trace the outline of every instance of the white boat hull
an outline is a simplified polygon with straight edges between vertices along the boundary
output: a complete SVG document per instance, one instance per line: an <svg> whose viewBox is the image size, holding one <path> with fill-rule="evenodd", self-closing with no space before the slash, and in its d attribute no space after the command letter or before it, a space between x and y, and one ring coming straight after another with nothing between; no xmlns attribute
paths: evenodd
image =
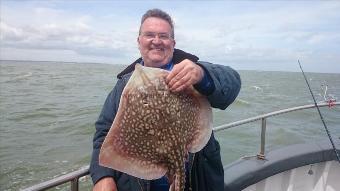
<svg viewBox="0 0 340 191"><path fill-rule="evenodd" d="M334 150L331 145L329 140L302 144L292 145L268 152L266 155L264 160L256 157L248 157L242 158L224 167L225 179L224 191L302 191L340 191L340 164L337 160ZM340 139L335 139L334 142L339 154L340 152Z"/></svg>
<svg viewBox="0 0 340 191"><path fill-rule="evenodd" d="M336 161L328 161L304 166L282 172L273 176L267 178L257 183L250 186L242 191L340 191L340 163Z"/></svg>

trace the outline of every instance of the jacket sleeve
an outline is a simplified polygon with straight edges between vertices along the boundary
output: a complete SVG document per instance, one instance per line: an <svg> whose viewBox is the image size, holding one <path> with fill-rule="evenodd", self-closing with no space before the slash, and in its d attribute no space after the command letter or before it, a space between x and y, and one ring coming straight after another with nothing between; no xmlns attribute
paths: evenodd
<svg viewBox="0 0 340 191"><path fill-rule="evenodd" d="M214 91L209 95L207 97L212 107L221 109L223 110L227 108L236 98L239 93L241 86L241 80L239 75L235 70L228 66L219 65L217 64L213 64L206 62L199 61L198 63L211 78L213 82L214 87Z"/></svg>
<svg viewBox="0 0 340 191"><path fill-rule="evenodd" d="M123 88L122 80L119 80L113 90L108 95L104 104L101 112L95 124L96 130L93 140L93 149L91 162L90 167L90 173L92 180L94 184L101 179L105 177L117 177L120 172L114 170L109 168L103 167L99 165L99 155L101 146L105 138L108 133L114 119L115 118Z"/></svg>

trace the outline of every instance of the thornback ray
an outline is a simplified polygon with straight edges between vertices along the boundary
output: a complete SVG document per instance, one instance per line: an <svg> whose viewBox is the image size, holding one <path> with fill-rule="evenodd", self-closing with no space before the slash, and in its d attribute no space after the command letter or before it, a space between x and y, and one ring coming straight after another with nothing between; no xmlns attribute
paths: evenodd
<svg viewBox="0 0 340 191"><path fill-rule="evenodd" d="M191 86L187 91L180 93L175 93L171 92L166 84L165 79L169 72L162 69L147 67L137 64L134 71L122 93L117 114L101 148L99 159L100 165L120 171L139 178L150 180L160 178L165 175L167 176L171 185L171 189L178 191L184 190L185 184L185 161L188 156L188 152L194 153L199 151L207 144L212 132L212 109L206 97L200 94Z"/></svg>

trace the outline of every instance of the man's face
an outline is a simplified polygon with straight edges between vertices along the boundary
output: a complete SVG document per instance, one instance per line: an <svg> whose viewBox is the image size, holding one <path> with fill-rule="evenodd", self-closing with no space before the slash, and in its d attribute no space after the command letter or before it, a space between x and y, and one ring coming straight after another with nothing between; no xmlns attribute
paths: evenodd
<svg viewBox="0 0 340 191"><path fill-rule="evenodd" d="M175 44L175 40L171 36L171 28L170 24L166 21L162 19L154 17L150 17L145 20L141 26L140 34L137 40L140 52L144 62L144 66L155 67L159 67L164 65L168 63L172 58Z"/></svg>

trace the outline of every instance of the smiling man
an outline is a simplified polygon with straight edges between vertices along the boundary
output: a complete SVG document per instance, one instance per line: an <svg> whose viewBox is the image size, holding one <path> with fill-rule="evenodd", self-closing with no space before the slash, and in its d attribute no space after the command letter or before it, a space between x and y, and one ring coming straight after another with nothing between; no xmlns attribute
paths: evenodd
<svg viewBox="0 0 340 191"><path fill-rule="evenodd" d="M211 106L215 108L226 109L235 99L239 92L241 84L240 77L236 71L227 66L218 65L200 61L198 57L175 48L176 43L174 32L174 26L171 17L163 11L158 9L153 9L148 11L143 15L137 41L141 56L118 75L118 79L117 83L106 99L100 115L96 123L96 131L93 141L93 151L90 169L91 176L95 185L93 191L158 191L169 190L169 183L166 177L150 181L140 179L115 170L103 167L99 165L98 158L101 146L110 128L118 110L119 103L122 92L134 69L135 63L142 63L144 66L162 68L170 71L166 80L167 84L171 91L176 92L185 91L188 87L193 86L197 91L206 96ZM189 155L186 161L186 186L185 190L204 191L222 191L224 186L224 174L221 160L219 144L212 134L207 144L202 150L197 153Z"/></svg>
<svg viewBox="0 0 340 191"><path fill-rule="evenodd" d="M160 18L154 17L143 17L142 25L141 25L138 38L137 39L138 44L141 55L146 66L153 67L160 67L166 64L171 61L172 57L174 51L175 43L172 25L167 22L167 21Z"/></svg>
<svg viewBox="0 0 340 191"><path fill-rule="evenodd" d="M175 46L176 42L174 38L174 29L172 21L169 15L165 13L159 12L155 12L149 11L143 16L139 33L138 42L140 53L141 53L144 65L150 67L156 67L161 68L168 67L168 69L172 69L173 64L172 60ZM191 85L195 84L202 79L203 75L203 69L193 62L189 60L184 60L183 62L175 66L173 72L169 75L168 79L170 89L178 92L186 88Z"/></svg>

